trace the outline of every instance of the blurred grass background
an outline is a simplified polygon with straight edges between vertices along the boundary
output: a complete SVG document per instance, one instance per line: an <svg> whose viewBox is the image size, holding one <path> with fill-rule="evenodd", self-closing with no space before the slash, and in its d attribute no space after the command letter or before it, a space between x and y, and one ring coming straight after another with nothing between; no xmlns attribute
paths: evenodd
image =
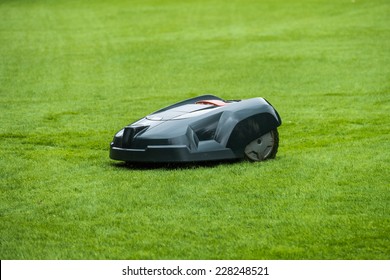
<svg viewBox="0 0 390 280"><path fill-rule="evenodd" d="M0 139L0 259L390 259L390 194L389 112L390 108L390 3L386 0L326 1L322 0L254 1L191 0L103 1L0 1L0 108L1 116ZM184 166L180 168L129 168L108 158L109 143L117 130L153 111L177 101L210 92L227 99L241 99L259 96L267 98L278 110L284 123L279 130L281 144L276 160L259 163L243 162L210 166Z"/></svg>

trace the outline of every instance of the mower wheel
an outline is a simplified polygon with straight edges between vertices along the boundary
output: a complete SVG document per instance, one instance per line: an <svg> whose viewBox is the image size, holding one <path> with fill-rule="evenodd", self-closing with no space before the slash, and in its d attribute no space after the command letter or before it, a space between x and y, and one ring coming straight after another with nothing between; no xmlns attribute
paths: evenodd
<svg viewBox="0 0 390 280"><path fill-rule="evenodd" d="M250 161L262 161L275 158L278 149L279 141L279 137L277 129L274 129L249 143L245 148L245 157Z"/></svg>

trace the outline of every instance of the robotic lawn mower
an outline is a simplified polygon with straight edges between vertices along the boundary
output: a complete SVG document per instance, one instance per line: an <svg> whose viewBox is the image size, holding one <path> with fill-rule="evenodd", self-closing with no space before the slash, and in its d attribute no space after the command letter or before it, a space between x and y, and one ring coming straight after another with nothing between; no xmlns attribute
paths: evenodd
<svg viewBox="0 0 390 280"><path fill-rule="evenodd" d="M281 125L281 119L279 115L269 102L262 98L255 98L244 100L225 100L212 95L205 95L182 101L159 110L123 128L115 135L110 147L110 158L116 160L135 163L162 163L185 162L197 162L247 159L251 161L261 161L274 158L277 152L279 141L277 127Z"/></svg>

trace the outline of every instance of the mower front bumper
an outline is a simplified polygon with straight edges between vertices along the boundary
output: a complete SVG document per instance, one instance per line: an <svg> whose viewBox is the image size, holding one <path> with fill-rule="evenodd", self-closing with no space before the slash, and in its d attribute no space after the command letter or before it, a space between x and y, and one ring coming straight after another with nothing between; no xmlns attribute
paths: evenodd
<svg viewBox="0 0 390 280"><path fill-rule="evenodd" d="M122 148L111 146L110 153L110 157L111 159L129 162L158 162L162 163L173 162L189 162L210 161L227 160L236 159L237 157L231 149L226 148L215 150L201 151L199 150L195 152L190 150L187 145L172 145L166 146L149 146L145 149L134 149Z"/></svg>

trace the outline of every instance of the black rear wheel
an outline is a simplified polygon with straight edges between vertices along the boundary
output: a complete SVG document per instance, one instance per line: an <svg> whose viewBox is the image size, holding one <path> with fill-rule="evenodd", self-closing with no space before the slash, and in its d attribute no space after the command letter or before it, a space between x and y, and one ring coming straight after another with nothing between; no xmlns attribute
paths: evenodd
<svg viewBox="0 0 390 280"><path fill-rule="evenodd" d="M245 148L244 153L245 151L245 156L248 160L253 161L262 161L275 158L278 149L279 141L279 137L277 129L274 129L249 143Z"/></svg>

